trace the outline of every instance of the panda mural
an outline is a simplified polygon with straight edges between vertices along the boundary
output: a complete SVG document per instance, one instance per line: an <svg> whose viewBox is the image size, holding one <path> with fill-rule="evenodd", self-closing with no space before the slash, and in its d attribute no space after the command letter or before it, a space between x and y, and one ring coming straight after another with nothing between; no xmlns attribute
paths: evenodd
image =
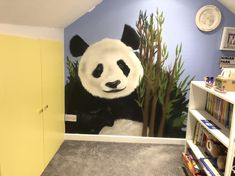
<svg viewBox="0 0 235 176"><path fill-rule="evenodd" d="M76 72L77 76L72 85L66 87L70 90L66 92L66 113L73 113L77 115L77 119L76 122L66 122L66 132L71 133L102 134L131 135L141 135L142 129L142 115L141 110L135 101L137 97L136 90L143 76L144 72L140 61L134 52L139 46L139 37L135 30L129 26L125 25L121 40L107 38L97 42L89 46L80 36L76 35L70 40L70 51L73 57L81 57Z"/></svg>

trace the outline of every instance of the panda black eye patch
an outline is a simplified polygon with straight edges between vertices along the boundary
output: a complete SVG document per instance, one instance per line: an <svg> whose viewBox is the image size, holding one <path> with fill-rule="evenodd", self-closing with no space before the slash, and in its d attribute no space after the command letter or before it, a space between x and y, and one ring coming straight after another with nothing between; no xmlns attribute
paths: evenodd
<svg viewBox="0 0 235 176"><path fill-rule="evenodd" d="M130 73L130 69L122 59L121 59L117 61L117 64L122 71L125 76L128 77L129 73Z"/></svg>
<svg viewBox="0 0 235 176"><path fill-rule="evenodd" d="M92 74L95 78L99 78L101 75L103 71L103 65L102 64L98 64L96 68L93 70Z"/></svg>

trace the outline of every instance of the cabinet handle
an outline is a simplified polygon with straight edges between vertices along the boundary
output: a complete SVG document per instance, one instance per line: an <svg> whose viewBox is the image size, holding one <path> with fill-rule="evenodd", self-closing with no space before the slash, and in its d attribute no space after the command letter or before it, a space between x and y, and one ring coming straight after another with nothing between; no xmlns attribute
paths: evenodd
<svg viewBox="0 0 235 176"><path fill-rule="evenodd" d="M39 114L43 113L43 111L45 110L41 109L39 110Z"/></svg>
<svg viewBox="0 0 235 176"><path fill-rule="evenodd" d="M44 108L44 110L48 109L49 107L47 104Z"/></svg>

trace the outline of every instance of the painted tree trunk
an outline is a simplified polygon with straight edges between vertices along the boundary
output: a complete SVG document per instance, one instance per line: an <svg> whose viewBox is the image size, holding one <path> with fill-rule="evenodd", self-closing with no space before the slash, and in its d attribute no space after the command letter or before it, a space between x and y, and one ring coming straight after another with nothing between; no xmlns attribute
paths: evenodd
<svg viewBox="0 0 235 176"><path fill-rule="evenodd" d="M150 96L150 91L148 87L146 87L146 91L144 104L143 119L143 123L142 136L146 136L148 135L147 133L149 118L149 112Z"/></svg>

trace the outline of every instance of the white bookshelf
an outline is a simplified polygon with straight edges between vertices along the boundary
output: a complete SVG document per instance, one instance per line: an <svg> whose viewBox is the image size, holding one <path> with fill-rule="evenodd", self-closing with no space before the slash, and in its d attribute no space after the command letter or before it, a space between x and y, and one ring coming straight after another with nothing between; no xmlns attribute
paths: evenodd
<svg viewBox="0 0 235 176"><path fill-rule="evenodd" d="M206 88L204 81L192 81L190 87L189 108L187 124L186 141L186 151L189 147L193 153L198 160L205 157L203 153L199 147L193 143L194 132L196 127L196 123L198 122L213 136L224 145L227 149L227 156L225 169L224 176L231 176L233 165L234 156L235 150L235 119L234 121L235 115L235 92L220 93L216 91L212 88ZM232 116L231 126L230 130L226 128L218 121L208 113L205 111L205 107L206 103L207 93L212 94L234 105ZM215 124L213 125L219 127L214 129L208 128L209 127L202 122L205 120L208 120ZM206 172L207 176L211 176L211 173ZM203 166L202 167L204 170Z"/></svg>

